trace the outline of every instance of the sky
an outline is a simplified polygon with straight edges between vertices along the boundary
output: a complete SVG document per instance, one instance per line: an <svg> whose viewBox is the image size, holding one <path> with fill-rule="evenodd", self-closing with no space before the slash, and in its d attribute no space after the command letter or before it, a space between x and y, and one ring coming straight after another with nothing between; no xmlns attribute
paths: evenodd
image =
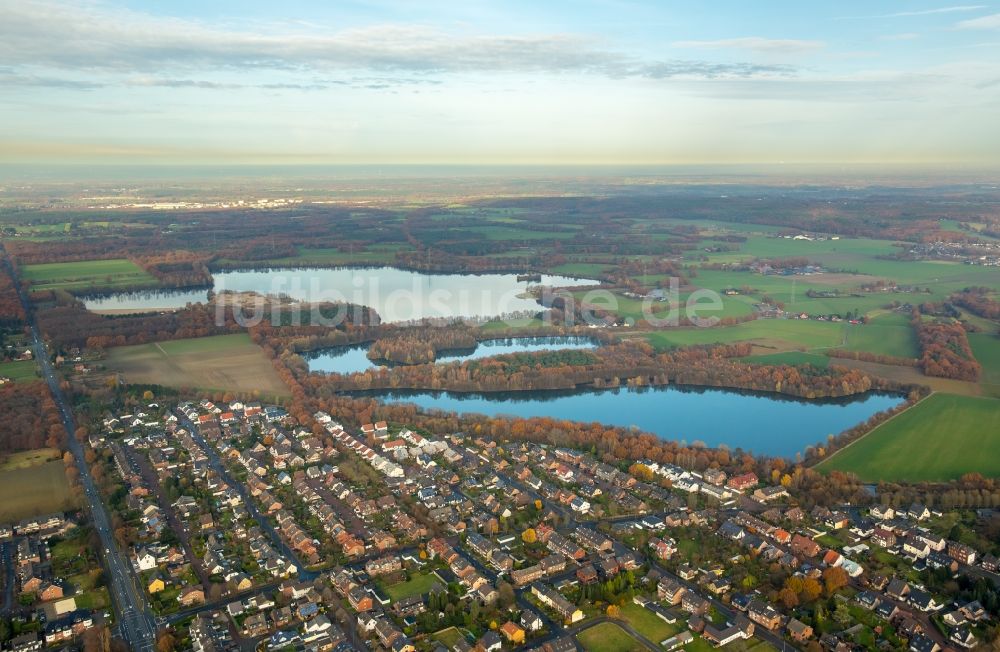
<svg viewBox="0 0 1000 652"><path fill-rule="evenodd" d="M930 2L727 0L442 1L162 0L0 0L0 164L389 164L530 165L872 164L1000 167L1000 4Z"/></svg>

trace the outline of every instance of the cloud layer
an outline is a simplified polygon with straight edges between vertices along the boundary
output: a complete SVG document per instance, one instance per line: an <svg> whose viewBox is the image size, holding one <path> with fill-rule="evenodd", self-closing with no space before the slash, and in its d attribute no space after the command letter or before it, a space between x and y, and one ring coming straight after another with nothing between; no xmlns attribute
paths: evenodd
<svg viewBox="0 0 1000 652"><path fill-rule="evenodd" d="M573 34L499 35L453 34L425 26L383 25L325 33L310 32L274 34L218 29L196 22L123 11L110 15L95 9L48 2L3 0L0 4L4 19L0 25L0 61L16 66L45 66L61 70L109 73L159 73L163 71L234 71L264 69L279 71L324 73L339 71L421 75L488 72L596 74L614 78L635 77L740 78L791 74L791 66L745 62L723 63L688 60L645 60L601 47L595 39Z"/></svg>

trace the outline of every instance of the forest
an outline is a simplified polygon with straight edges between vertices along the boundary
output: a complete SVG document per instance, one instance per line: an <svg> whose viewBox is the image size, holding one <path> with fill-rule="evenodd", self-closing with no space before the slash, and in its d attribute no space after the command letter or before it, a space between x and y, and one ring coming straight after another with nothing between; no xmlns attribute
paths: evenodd
<svg viewBox="0 0 1000 652"><path fill-rule="evenodd" d="M920 363L921 369L925 375L972 381L978 381L982 366L976 361L969 343L965 328L961 323L955 322L948 323L941 321L925 321L919 311L914 310L912 322L921 352Z"/></svg>
<svg viewBox="0 0 1000 652"><path fill-rule="evenodd" d="M26 316L18 294L14 279L11 278L8 268L4 260L0 259L0 326L15 327L26 322ZM0 250L0 257L4 255Z"/></svg>
<svg viewBox="0 0 1000 652"><path fill-rule="evenodd" d="M980 317L987 319L995 320L1000 319L1000 301L991 298L992 291L988 288L982 287L973 287L954 294L950 298L951 302L959 306Z"/></svg>
<svg viewBox="0 0 1000 652"><path fill-rule="evenodd" d="M501 355L493 358L448 363L383 367L349 375L305 375L305 364L290 363L302 378L302 382L322 393L330 392L428 388L438 390L477 392L571 389L586 385L601 388L629 385L660 385L669 383L714 387L726 387L777 393L804 398L844 397L877 389L901 391L905 389L889 381L873 378L862 371L835 366L825 369L803 366L753 364L739 360L751 352L750 343L687 347L658 354L646 341L632 340L588 351L547 351Z"/></svg>
<svg viewBox="0 0 1000 652"><path fill-rule="evenodd" d="M64 431L58 412L47 385L40 381L26 383L13 383L0 386L0 423L4 424L0 431L0 454L46 447L61 448Z"/></svg>

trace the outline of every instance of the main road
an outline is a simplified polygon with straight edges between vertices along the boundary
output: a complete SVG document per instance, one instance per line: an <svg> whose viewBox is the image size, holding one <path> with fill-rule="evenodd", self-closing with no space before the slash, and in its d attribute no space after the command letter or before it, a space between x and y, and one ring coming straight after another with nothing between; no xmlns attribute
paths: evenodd
<svg viewBox="0 0 1000 652"><path fill-rule="evenodd" d="M86 463L82 446L75 436L75 426L71 410L53 369L47 347L40 335L26 293L6 258L4 264L15 282L22 305L28 318L34 355L42 375L48 384L66 433L66 446L75 458L84 495L88 503L94 528L100 538L101 548L98 552L105 569L109 591L114 603L118 632L133 651L150 652L155 649L156 635L156 625L155 620L135 577L132 567L115 542L109 516Z"/></svg>

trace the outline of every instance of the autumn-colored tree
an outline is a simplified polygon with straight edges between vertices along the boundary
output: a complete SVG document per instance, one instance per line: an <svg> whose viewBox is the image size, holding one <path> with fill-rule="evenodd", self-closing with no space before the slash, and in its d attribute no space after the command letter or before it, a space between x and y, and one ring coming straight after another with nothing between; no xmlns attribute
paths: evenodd
<svg viewBox="0 0 1000 652"><path fill-rule="evenodd" d="M651 469L647 465L638 462L631 464L628 470L631 475L636 478L643 481L648 482L652 481L654 475Z"/></svg>
<svg viewBox="0 0 1000 652"><path fill-rule="evenodd" d="M537 536L536 532L534 528L527 528L522 532L521 537L524 542L530 544L534 544L537 540Z"/></svg>
<svg viewBox="0 0 1000 652"><path fill-rule="evenodd" d="M822 587L816 579L811 577L807 577L803 579L802 586L802 590L799 597L805 602L812 602L819 598L822 593Z"/></svg>
<svg viewBox="0 0 1000 652"><path fill-rule="evenodd" d="M162 629L157 633L156 646L158 652L172 652L175 648L176 643L173 635L169 629Z"/></svg>
<svg viewBox="0 0 1000 652"><path fill-rule="evenodd" d="M799 605L799 600L798 595L795 590L788 586L786 586L779 591L778 597L779 601L783 604L786 609L793 609Z"/></svg>
<svg viewBox="0 0 1000 652"><path fill-rule="evenodd" d="M611 604L607 607L606 612L609 617L615 618L619 618L621 614L621 610L619 606L614 604Z"/></svg>
<svg viewBox="0 0 1000 652"><path fill-rule="evenodd" d="M849 581L849 577L844 569L839 567L829 567L823 571L822 577L827 594L831 595L840 589L848 585Z"/></svg>

